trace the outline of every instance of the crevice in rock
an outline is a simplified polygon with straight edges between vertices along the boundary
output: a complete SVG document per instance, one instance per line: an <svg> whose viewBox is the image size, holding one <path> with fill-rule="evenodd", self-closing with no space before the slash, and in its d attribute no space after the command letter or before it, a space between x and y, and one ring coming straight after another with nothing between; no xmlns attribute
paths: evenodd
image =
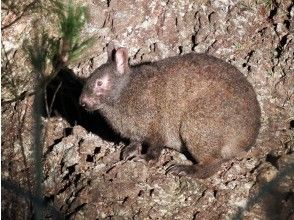
<svg viewBox="0 0 294 220"><path fill-rule="evenodd" d="M86 205L88 204L86 203L84 203L75 208L75 210L71 212L71 213L66 216L66 219L71 219L72 216L77 213L81 210L82 210L82 208Z"/></svg>
<svg viewBox="0 0 294 220"><path fill-rule="evenodd" d="M144 54L145 56L144 52L142 55L141 53L140 60L141 61L145 60L144 59Z"/></svg>
<svg viewBox="0 0 294 220"><path fill-rule="evenodd" d="M259 30L258 29L258 33L259 33L261 37L263 37L267 29L267 27L265 27L263 28Z"/></svg>
<svg viewBox="0 0 294 220"><path fill-rule="evenodd" d="M250 72L251 72L251 66L249 64L247 67L247 71Z"/></svg>
<svg viewBox="0 0 294 220"><path fill-rule="evenodd" d="M94 149L94 153L95 155L100 153L101 151L101 147L97 147Z"/></svg>
<svg viewBox="0 0 294 220"><path fill-rule="evenodd" d="M75 176L74 180L74 184L76 188L78 184L78 183L81 178L81 173L79 173Z"/></svg>
<svg viewBox="0 0 294 220"><path fill-rule="evenodd" d="M194 26L195 35L197 35L197 34L201 28L201 22L200 18L199 13L197 10L194 15L195 21L196 19L196 24Z"/></svg>
<svg viewBox="0 0 294 220"><path fill-rule="evenodd" d="M138 197L142 197L144 195L144 191L142 190L140 190L138 194Z"/></svg>
<svg viewBox="0 0 294 220"><path fill-rule="evenodd" d="M207 191L207 189L203 190L201 195L198 200L199 200L204 197Z"/></svg>
<svg viewBox="0 0 294 220"><path fill-rule="evenodd" d="M107 169L105 173L107 174L108 173L113 169L116 167L114 166L112 166L108 169Z"/></svg>
<svg viewBox="0 0 294 220"><path fill-rule="evenodd" d="M248 63L250 59L255 51L253 50L252 50L248 53L247 57L247 61Z"/></svg>
<svg viewBox="0 0 294 220"><path fill-rule="evenodd" d="M267 162L271 163L274 167L278 169L278 160L280 157L281 156L276 156L271 154L267 154L266 158L266 162Z"/></svg>
<svg viewBox="0 0 294 220"><path fill-rule="evenodd" d="M291 155L294 151L292 149L292 144L291 140L284 143L284 146L285 144L284 148L286 151L286 155Z"/></svg>
<svg viewBox="0 0 294 220"><path fill-rule="evenodd" d="M111 23L110 28L111 26L111 31L115 32L114 23L114 19L111 19Z"/></svg>
<svg viewBox="0 0 294 220"><path fill-rule="evenodd" d="M128 201L129 197L128 196L124 198L122 202L122 204L126 203Z"/></svg>
<svg viewBox="0 0 294 220"><path fill-rule="evenodd" d="M158 44L154 43L149 46L151 47L149 47L151 52L156 52L157 45Z"/></svg>
<svg viewBox="0 0 294 220"><path fill-rule="evenodd" d="M93 57L89 59L89 68L92 69L93 69L94 63L94 57Z"/></svg>
<svg viewBox="0 0 294 220"><path fill-rule="evenodd" d="M208 19L209 23L212 23L212 15L216 14L215 13L214 11L212 12L208 15Z"/></svg>
<svg viewBox="0 0 294 220"><path fill-rule="evenodd" d="M68 172L63 178L63 181L68 180L69 180L69 178L75 171L75 166L78 164L73 164L75 165L72 165L66 168Z"/></svg>
<svg viewBox="0 0 294 220"><path fill-rule="evenodd" d="M58 195L59 195L66 191L69 187L70 187L71 183L70 181L66 183L63 188L62 188L55 194Z"/></svg>
<svg viewBox="0 0 294 220"><path fill-rule="evenodd" d="M149 194L150 197L152 197L154 192L154 189L150 189Z"/></svg>
<svg viewBox="0 0 294 220"><path fill-rule="evenodd" d="M218 190L217 192L217 190L213 190L213 194L215 198L216 198Z"/></svg>
<svg viewBox="0 0 294 220"><path fill-rule="evenodd" d="M196 18L199 12L197 10L194 14L194 18Z"/></svg>
<svg viewBox="0 0 294 220"><path fill-rule="evenodd" d="M71 127L67 127L69 128L65 128L64 131L64 137L69 137L67 136L72 135L73 128Z"/></svg>
<svg viewBox="0 0 294 220"><path fill-rule="evenodd" d="M224 185L227 186L229 185L227 184L231 184L230 183L237 180L237 178L233 178L228 181L224 182Z"/></svg>
<svg viewBox="0 0 294 220"><path fill-rule="evenodd" d="M284 23L285 27L289 30L290 28L290 21L289 20L285 20Z"/></svg>
<svg viewBox="0 0 294 220"><path fill-rule="evenodd" d="M292 2L287 9L288 15L287 13L288 18L291 18L291 12L293 5L294 7L294 3L292 0Z"/></svg>
<svg viewBox="0 0 294 220"><path fill-rule="evenodd" d="M103 29L106 25L106 21L107 23L108 15L104 20L102 26Z"/></svg>
<svg viewBox="0 0 294 220"><path fill-rule="evenodd" d="M178 48L179 50L179 54L180 56L183 52L183 46L179 46Z"/></svg>
<svg viewBox="0 0 294 220"><path fill-rule="evenodd" d="M253 174L258 168L259 170L259 166L260 167L262 163L260 161L254 168L250 170L250 174Z"/></svg>
<svg viewBox="0 0 294 220"><path fill-rule="evenodd" d="M47 151L44 153L44 157L46 157L49 153L53 151L54 146L55 146L61 142L62 142L62 141L64 137L60 137L62 138L55 139L53 144L47 147Z"/></svg>
<svg viewBox="0 0 294 220"><path fill-rule="evenodd" d="M289 123L289 129L294 129L294 120L291 120Z"/></svg>
<svg viewBox="0 0 294 220"><path fill-rule="evenodd" d="M194 51L195 51L195 47L197 46L196 39L196 34L194 35L192 35L191 40L192 41L192 45L191 50Z"/></svg>
<svg viewBox="0 0 294 220"><path fill-rule="evenodd" d="M191 220L196 220L197 219L197 215L201 212L198 211L197 212L193 214L193 219Z"/></svg>
<svg viewBox="0 0 294 220"><path fill-rule="evenodd" d="M90 162L93 163L94 161L94 156L96 155L87 155L86 160L86 162Z"/></svg>
<svg viewBox="0 0 294 220"><path fill-rule="evenodd" d="M250 71L251 73L251 65L249 65L250 60L252 57L255 51L253 50L251 50L247 55L245 58L246 60L246 62L242 64L242 67L247 69L248 74Z"/></svg>
<svg viewBox="0 0 294 220"><path fill-rule="evenodd" d="M278 9L278 5L276 1L274 0L272 0L272 9L270 11L268 18L271 22L272 21L274 16L277 14Z"/></svg>
<svg viewBox="0 0 294 220"><path fill-rule="evenodd" d="M68 203L68 210L72 210L76 208L73 208L79 204L79 196L81 193L86 187L87 186L83 186L79 188L77 188L73 191L72 191L70 195L65 202L67 205Z"/></svg>
<svg viewBox="0 0 294 220"><path fill-rule="evenodd" d="M110 7L111 0L107 0L107 7Z"/></svg>
<svg viewBox="0 0 294 220"><path fill-rule="evenodd" d="M285 44L286 45L288 37L288 34L287 34L283 36L279 42L275 50L276 50L277 54L276 54L275 58L279 59L281 56L283 52L284 48Z"/></svg>
<svg viewBox="0 0 294 220"><path fill-rule="evenodd" d="M60 171L58 172L63 173L63 168L65 164L64 161L61 161L60 164Z"/></svg>
<svg viewBox="0 0 294 220"><path fill-rule="evenodd" d="M141 49L138 49L135 54L134 53L133 59L136 60L139 53ZM150 47L151 47L151 46L150 45Z"/></svg>
<svg viewBox="0 0 294 220"><path fill-rule="evenodd" d="M294 5L294 4L293 0L292 2L287 9L287 13L288 11L287 16L287 20L284 21L284 23L287 29L290 30L291 22L289 22L293 20L291 15L291 11ZM293 24L292 25L293 27Z"/></svg>
<svg viewBox="0 0 294 220"><path fill-rule="evenodd" d="M83 144L84 140L85 139L81 138L78 143L79 148L82 144Z"/></svg>
<svg viewBox="0 0 294 220"><path fill-rule="evenodd" d="M211 48L212 50L215 44L216 44L217 40L215 40L210 44L212 45L208 46L207 51L208 54L211 50Z"/></svg>

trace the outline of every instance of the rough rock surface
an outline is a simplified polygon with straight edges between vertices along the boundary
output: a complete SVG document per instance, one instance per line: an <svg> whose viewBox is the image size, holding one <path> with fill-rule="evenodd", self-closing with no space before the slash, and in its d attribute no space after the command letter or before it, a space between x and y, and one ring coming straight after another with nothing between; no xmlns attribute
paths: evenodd
<svg viewBox="0 0 294 220"><path fill-rule="evenodd" d="M165 170L172 162L190 163L182 154L166 149L161 155L159 161L154 167L137 160L120 161L120 152L126 142L111 132L99 115L86 113L77 104L80 85L68 74L59 75L52 83L53 89L59 81L64 81L56 98L52 117L43 117L45 141L44 156L44 192L46 204L62 215L72 219L237 219L242 216L246 219L294 219L293 173L294 167L294 38L294 3L289 0L264 1L242 0L204 0L200 1L186 0L172 1L116 0L102 1L82 1L90 10L90 22L84 31L85 35L94 34L98 37L96 43L88 52L80 63L70 66L74 74L80 77L86 77L97 67L106 61L106 44L113 40L129 49L130 61L133 65L142 62L159 60L163 58L192 52L206 52L233 64L245 75L255 88L262 110L262 127L254 149L259 149L258 155L254 157L235 159L223 165L222 170L207 180L199 180L166 174ZM2 178L8 179L30 192L33 192L32 122L31 111L33 96L27 95L15 101L11 97L9 80L3 81L2 112ZM23 38L22 31L26 37L33 27L28 23L33 15L25 14L23 18L3 30L3 43L6 53L2 68L11 69L12 78L19 79L21 86L17 87L17 94L30 91L32 84L26 83L29 79L20 74L28 69L22 57L21 46ZM8 219L26 219L32 215L32 203L15 193L4 189L2 199L2 215ZM3 11L4 23L11 17ZM52 212L47 208L46 217L52 217Z"/></svg>

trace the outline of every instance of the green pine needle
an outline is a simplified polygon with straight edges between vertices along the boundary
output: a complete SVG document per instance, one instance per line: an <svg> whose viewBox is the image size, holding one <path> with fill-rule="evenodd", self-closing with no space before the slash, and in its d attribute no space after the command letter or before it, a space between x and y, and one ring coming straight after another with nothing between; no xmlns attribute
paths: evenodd
<svg viewBox="0 0 294 220"><path fill-rule="evenodd" d="M78 4L74 4L72 0L68 0L66 4L60 0L53 0L51 3L51 7L45 9L56 14L58 19L59 37L55 38L49 36L46 30L36 31L34 38L26 40L24 43L24 48L27 53L32 65L35 70L43 75L49 74L45 73L48 65L51 65L56 68L56 64L59 65L61 60L63 61L62 65L66 65L70 62L77 61L81 55L83 51L94 43L94 36L84 40L81 39L81 34L84 27L87 22L88 15L87 8Z"/></svg>

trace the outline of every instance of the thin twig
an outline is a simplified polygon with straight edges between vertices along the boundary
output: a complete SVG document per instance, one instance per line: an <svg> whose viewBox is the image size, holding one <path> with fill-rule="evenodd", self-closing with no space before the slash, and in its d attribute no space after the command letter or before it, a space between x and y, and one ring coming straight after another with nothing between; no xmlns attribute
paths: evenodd
<svg viewBox="0 0 294 220"><path fill-rule="evenodd" d="M47 87L47 84L43 87L45 87L44 90L44 94L45 104L46 112L48 119L50 117L50 113L48 103Z"/></svg>
<svg viewBox="0 0 294 220"><path fill-rule="evenodd" d="M55 101L57 93L61 87L62 83L62 81L61 81L58 86L54 93L50 106L49 111L51 112L49 112L51 116L54 101Z"/></svg>

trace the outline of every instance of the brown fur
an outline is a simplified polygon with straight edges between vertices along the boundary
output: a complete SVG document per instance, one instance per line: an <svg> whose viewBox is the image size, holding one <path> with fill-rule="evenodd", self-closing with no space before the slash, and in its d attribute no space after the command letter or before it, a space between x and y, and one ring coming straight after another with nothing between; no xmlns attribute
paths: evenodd
<svg viewBox="0 0 294 220"><path fill-rule="evenodd" d="M129 67L127 63L127 49L119 48L114 54L115 59L110 55L109 61L94 71L87 81L80 99L81 104L89 110L99 110L114 129L132 141L138 143L148 143L149 149L145 159L157 159L163 146L180 151L184 146L199 164L191 166L174 166L170 170L175 173L184 173L201 178L205 178L216 172L221 163L239 155L253 145L258 134L260 123L260 108L253 88L243 75L233 66L217 58L204 54L198 54L192 53L181 56L169 58L149 64ZM93 89L94 84L105 75L108 75L105 88L109 88L98 95L94 93L101 90ZM123 73L121 69L125 65Z"/></svg>

